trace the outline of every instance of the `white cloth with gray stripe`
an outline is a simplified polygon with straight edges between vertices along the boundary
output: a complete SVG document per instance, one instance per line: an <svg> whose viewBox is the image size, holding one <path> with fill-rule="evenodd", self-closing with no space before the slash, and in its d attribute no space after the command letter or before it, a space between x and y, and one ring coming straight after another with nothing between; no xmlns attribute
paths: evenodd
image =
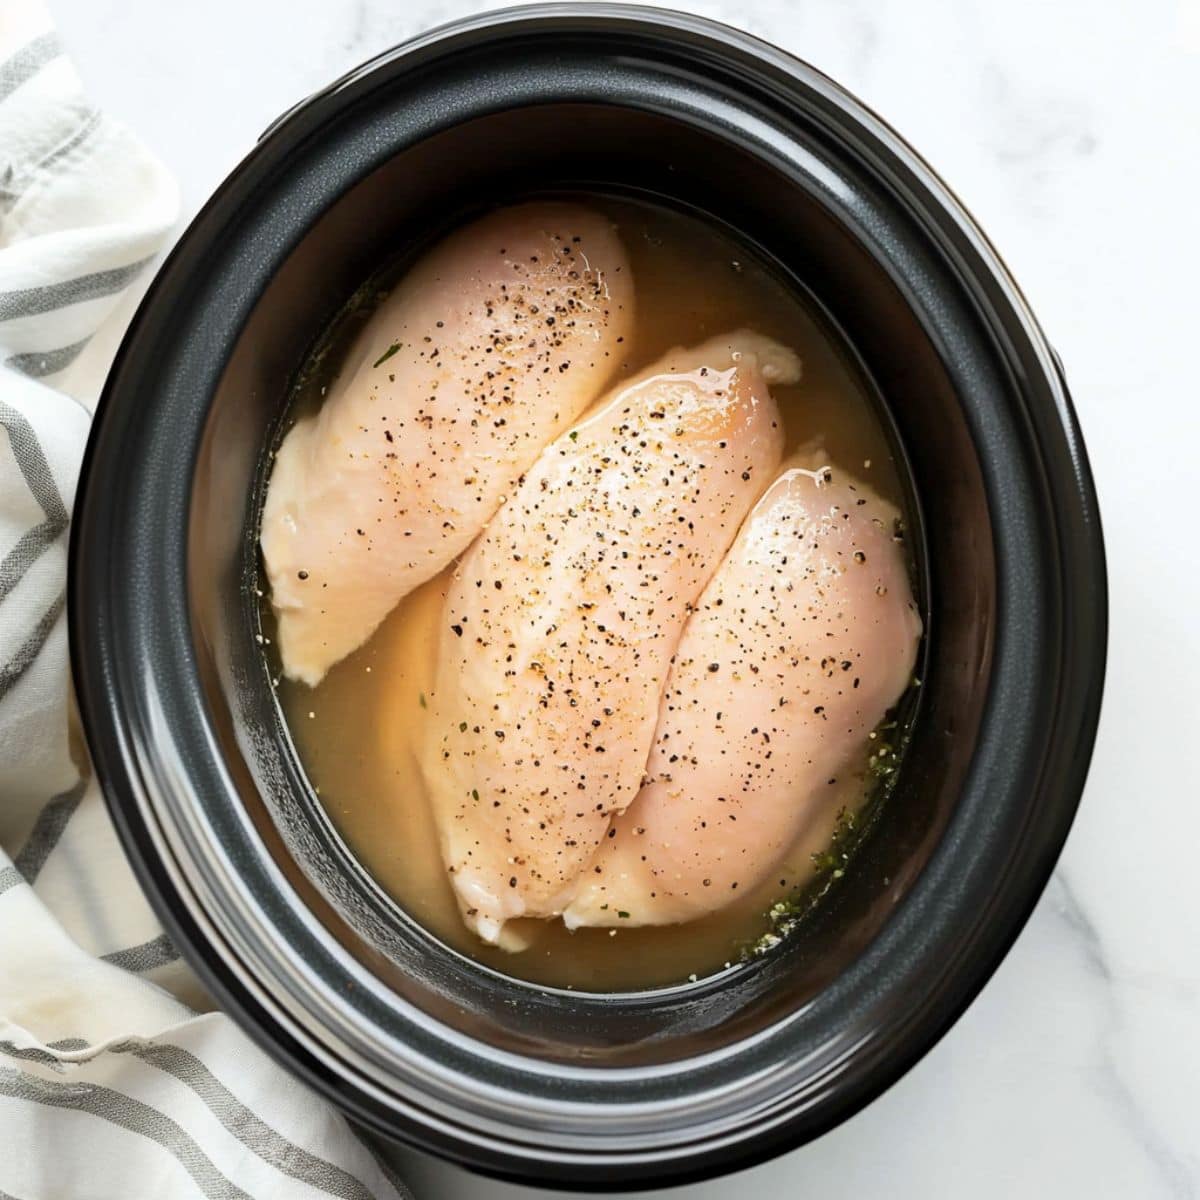
<svg viewBox="0 0 1200 1200"><path fill-rule="evenodd" d="M93 406L109 359L133 303L133 282L163 245L175 222L176 186L157 160L123 127L89 106L39 0L0 0L0 1198L279 1197L393 1198L407 1193L334 1110L275 1066L210 1004L157 923L128 868L72 725L64 603L69 515Z"/></svg>

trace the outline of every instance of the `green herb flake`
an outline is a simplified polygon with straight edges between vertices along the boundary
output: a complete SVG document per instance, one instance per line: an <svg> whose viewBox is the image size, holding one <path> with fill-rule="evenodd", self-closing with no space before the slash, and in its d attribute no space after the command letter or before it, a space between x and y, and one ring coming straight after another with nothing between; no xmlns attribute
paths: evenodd
<svg viewBox="0 0 1200 1200"><path fill-rule="evenodd" d="M471 795L473 800L477 802L479 801L479 793L477 789L472 789Z"/></svg>
<svg viewBox="0 0 1200 1200"><path fill-rule="evenodd" d="M426 697L424 692L419 692L419 704L422 709L426 709L428 706Z"/></svg>
<svg viewBox="0 0 1200 1200"><path fill-rule="evenodd" d="M811 856L813 871L808 881L778 901L764 915L768 927L758 938L742 945L740 961L747 962L771 951L812 917L833 887L848 873L854 857L893 787L909 736L909 729L892 713L868 734L864 779L865 786L861 804L855 808L844 807L838 812L834 829L826 847Z"/></svg>
<svg viewBox="0 0 1200 1200"><path fill-rule="evenodd" d="M630 917L630 913L626 911L621 911L619 910L617 914L618 918L623 919L627 919Z"/></svg>
<svg viewBox="0 0 1200 1200"><path fill-rule="evenodd" d="M571 430L568 436L572 442L576 441L578 436L578 430Z"/></svg>
<svg viewBox="0 0 1200 1200"><path fill-rule="evenodd" d="M461 721L459 725L459 732L466 732L468 725L466 721Z"/></svg>
<svg viewBox="0 0 1200 1200"><path fill-rule="evenodd" d="M373 364L373 368L377 368L397 353L400 348L400 342L393 342L388 348Z"/></svg>

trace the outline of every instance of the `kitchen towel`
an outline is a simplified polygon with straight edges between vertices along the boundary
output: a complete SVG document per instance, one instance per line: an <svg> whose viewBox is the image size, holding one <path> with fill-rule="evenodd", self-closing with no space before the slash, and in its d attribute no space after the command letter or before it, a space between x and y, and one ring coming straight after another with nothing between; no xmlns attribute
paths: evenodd
<svg viewBox="0 0 1200 1200"><path fill-rule="evenodd" d="M88 104L41 3L36 0L0 0L0 1197L42 1200L144 1196L229 1198L322 1197L387 1200L409 1194L332 1108L278 1068L212 1007L158 925L125 861L72 722L64 605L70 511L91 415L115 341L131 309L135 286L175 225L178 195L170 175L126 129Z"/></svg>

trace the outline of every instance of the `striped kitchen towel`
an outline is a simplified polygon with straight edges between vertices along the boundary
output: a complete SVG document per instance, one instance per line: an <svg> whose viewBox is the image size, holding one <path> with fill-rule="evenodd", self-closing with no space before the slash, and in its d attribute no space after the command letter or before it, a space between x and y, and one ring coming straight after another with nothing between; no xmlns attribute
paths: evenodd
<svg viewBox="0 0 1200 1200"><path fill-rule="evenodd" d="M124 858L72 723L65 620L66 537L79 465L107 360L132 307L138 281L174 226L178 199L172 178L128 131L87 104L40 1L0 0L0 1198L293 1197L392 1198L408 1194L334 1110L282 1072L211 1006L159 927Z"/></svg>

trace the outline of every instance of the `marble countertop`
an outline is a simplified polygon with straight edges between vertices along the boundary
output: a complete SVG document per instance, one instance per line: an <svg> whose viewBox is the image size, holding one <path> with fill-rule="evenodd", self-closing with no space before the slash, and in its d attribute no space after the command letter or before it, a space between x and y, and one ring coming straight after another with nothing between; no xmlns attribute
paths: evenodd
<svg viewBox="0 0 1200 1200"><path fill-rule="evenodd" d="M745 27L815 63L880 111L932 162L978 217L1006 258L1065 363L1099 485L1110 561L1112 621L1108 684L1099 740L1080 815L1052 884L1010 955L961 1022L906 1078L864 1112L814 1144L738 1177L688 1189L688 1196L861 1198L1188 1197L1200 1195L1200 794L1190 749L1200 730L1200 556L1190 507L1196 493L1200 400L1195 362L1200 338L1200 0L910 0L744 0L697 4L677 4ZM465 0L51 0L62 33L95 100L128 121L177 173L189 217L275 115L347 68L417 31L483 5ZM476 1178L415 1156L404 1167L419 1196L451 1200L549 1196Z"/></svg>

